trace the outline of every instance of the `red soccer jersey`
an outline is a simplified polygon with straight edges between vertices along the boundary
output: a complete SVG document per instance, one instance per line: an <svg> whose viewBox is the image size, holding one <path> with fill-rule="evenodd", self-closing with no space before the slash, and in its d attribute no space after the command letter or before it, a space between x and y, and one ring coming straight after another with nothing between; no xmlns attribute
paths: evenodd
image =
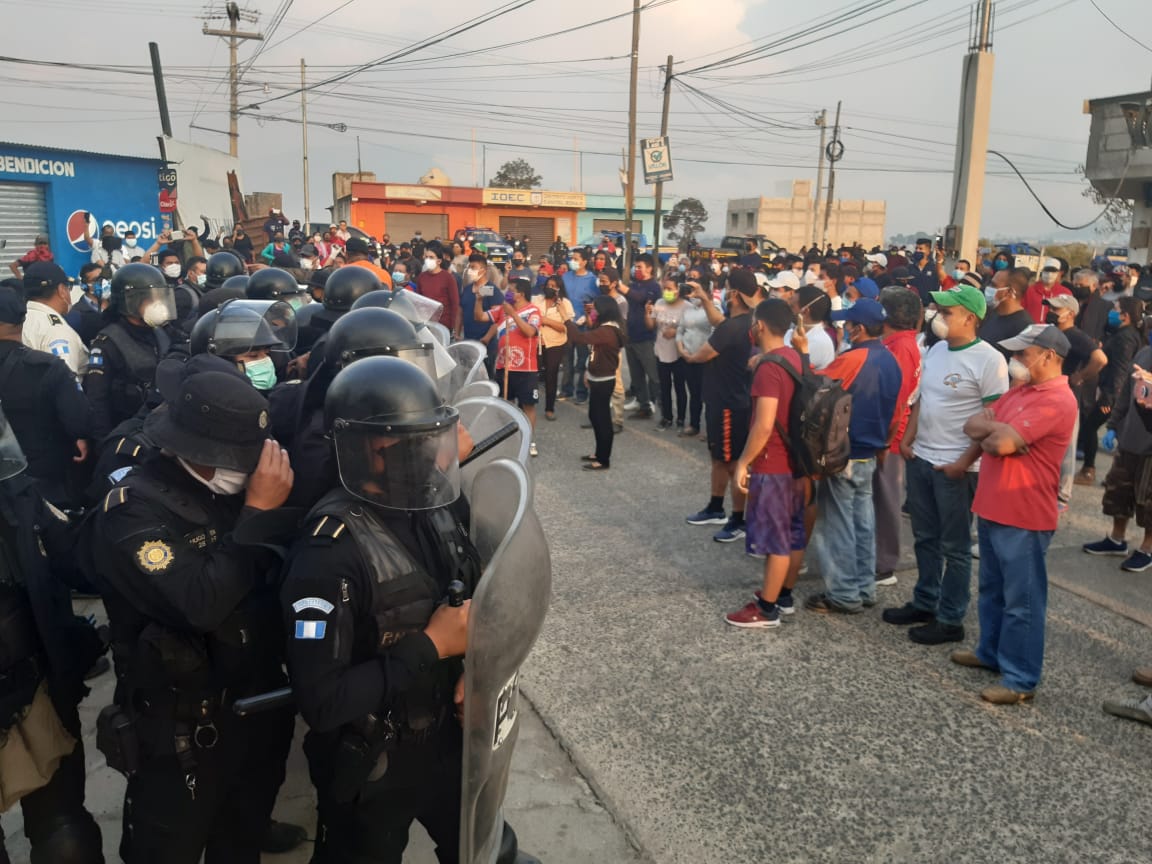
<svg viewBox="0 0 1152 864"><path fill-rule="evenodd" d="M529 337L523 334L518 326L511 322L505 321L505 312L503 306L491 308L487 313L491 321L499 326L496 368L503 369L507 358L509 372L538 372L539 332L541 324L541 314L536 306L529 304L516 311L516 315L536 330L535 334ZM506 333L510 326L511 332L510 341Z"/></svg>

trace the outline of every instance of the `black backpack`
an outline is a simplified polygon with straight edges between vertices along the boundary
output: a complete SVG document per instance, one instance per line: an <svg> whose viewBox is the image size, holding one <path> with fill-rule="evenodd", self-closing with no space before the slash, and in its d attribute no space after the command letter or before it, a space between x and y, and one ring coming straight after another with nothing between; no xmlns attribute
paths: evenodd
<svg viewBox="0 0 1152 864"><path fill-rule="evenodd" d="M845 470L850 458L849 424L851 415L852 397L842 386L839 380L820 375L811 370L808 355L801 355L802 372L798 373L793 365L781 355L767 354L761 357L759 362L771 362L784 368L797 384L790 405L788 435L783 435L780 424L776 422L776 432L784 438L793 462L794 477L831 476Z"/></svg>

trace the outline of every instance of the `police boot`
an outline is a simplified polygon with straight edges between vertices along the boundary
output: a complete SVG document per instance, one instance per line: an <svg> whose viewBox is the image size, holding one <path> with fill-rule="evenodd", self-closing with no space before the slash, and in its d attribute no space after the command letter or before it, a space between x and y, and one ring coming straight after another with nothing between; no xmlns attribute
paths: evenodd
<svg viewBox="0 0 1152 864"><path fill-rule="evenodd" d="M505 821L500 846L496 860L497 864L542 864L538 859L519 850L517 836Z"/></svg>
<svg viewBox="0 0 1152 864"><path fill-rule="evenodd" d="M261 851L270 854L283 854L293 850L302 845L307 839L307 832L302 826L271 820L264 836L261 846Z"/></svg>
<svg viewBox="0 0 1152 864"><path fill-rule="evenodd" d="M84 821L63 823L54 826L51 832L40 838L31 846L30 859L31 864L104 864L101 833L95 821L90 819Z"/></svg>

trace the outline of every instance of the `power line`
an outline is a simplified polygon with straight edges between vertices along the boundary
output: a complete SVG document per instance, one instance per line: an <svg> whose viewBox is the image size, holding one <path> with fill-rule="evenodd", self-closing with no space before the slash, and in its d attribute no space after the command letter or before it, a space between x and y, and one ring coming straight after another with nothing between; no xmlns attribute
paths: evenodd
<svg viewBox="0 0 1152 864"><path fill-rule="evenodd" d="M1152 54L1152 47L1151 47L1138 39L1114 21L1098 4L1095 0L1088 0L1091 4L1105 19L1110 24L1119 32L1133 42Z"/></svg>
<svg viewBox="0 0 1152 864"><path fill-rule="evenodd" d="M1072 231L1083 230L1095 224L1108 212L1112 205L1108 205L1092 220L1082 225L1073 226L1060 222L1035 191L1025 177L1016 167L1013 162L1000 152L993 150L988 150L988 154L996 156L1005 162L1022 182L1028 191L1051 221L1060 227ZM1117 192L1125 179L1123 175L1117 188ZM1123 173L1127 174L1127 164Z"/></svg>

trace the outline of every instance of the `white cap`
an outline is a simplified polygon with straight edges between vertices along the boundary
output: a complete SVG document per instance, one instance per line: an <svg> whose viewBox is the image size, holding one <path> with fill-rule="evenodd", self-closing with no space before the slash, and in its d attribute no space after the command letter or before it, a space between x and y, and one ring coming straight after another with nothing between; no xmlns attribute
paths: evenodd
<svg viewBox="0 0 1152 864"><path fill-rule="evenodd" d="M790 270L783 270L767 283L769 288L786 288L792 291L797 291L800 287L800 281L796 274Z"/></svg>
<svg viewBox="0 0 1152 864"><path fill-rule="evenodd" d="M821 278L811 270L811 269L807 269L804 273L803 278L803 285L810 285L815 283Z"/></svg>
<svg viewBox="0 0 1152 864"><path fill-rule="evenodd" d="M874 254L868 254L864 256L865 260L879 265L880 266L886 268L888 264L887 256L883 253L878 253Z"/></svg>
<svg viewBox="0 0 1152 864"><path fill-rule="evenodd" d="M767 274L761 271L756 271L754 274L757 284L760 288L764 288L769 284Z"/></svg>

